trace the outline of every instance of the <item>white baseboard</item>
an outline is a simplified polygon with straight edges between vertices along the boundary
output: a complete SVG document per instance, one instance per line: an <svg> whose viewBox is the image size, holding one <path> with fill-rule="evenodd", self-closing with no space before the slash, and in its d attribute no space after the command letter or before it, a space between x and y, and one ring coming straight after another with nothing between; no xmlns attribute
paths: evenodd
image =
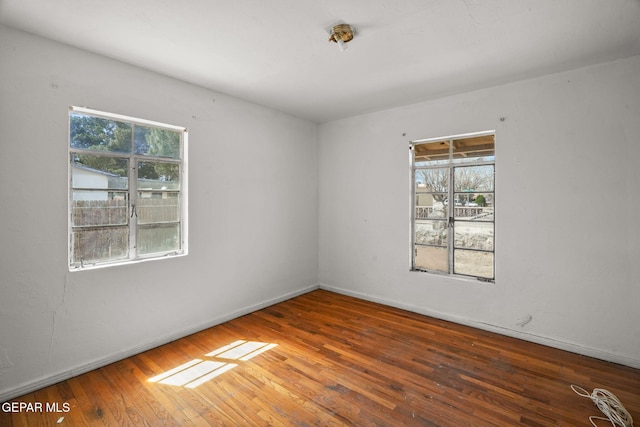
<svg viewBox="0 0 640 427"><path fill-rule="evenodd" d="M621 355L608 352L598 349L583 346L573 343L562 341L548 337L510 329L504 327L476 321L444 313L434 311L388 299L349 290L320 283L319 288L325 290L405 310L446 321L468 326L535 343L606 361L640 369L640 359L636 359Z"/></svg>
<svg viewBox="0 0 640 427"><path fill-rule="evenodd" d="M640 369L640 360L595 349L561 341L551 338L509 329L494 325L475 321L425 309L391 300L322 284L311 286L245 307L207 322L149 342L87 363L49 376L14 387L0 391L0 403L57 383L160 346L233 319L312 291L318 289L322 289L333 292L402 309L427 316L508 336L591 357Z"/></svg>
<svg viewBox="0 0 640 427"><path fill-rule="evenodd" d="M205 323L185 329L140 345L60 372L14 387L0 391L0 402L4 402L26 394L88 372L168 343L242 316L275 304L318 289L318 285L308 286L308 287L257 303L211 320Z"/></svg>

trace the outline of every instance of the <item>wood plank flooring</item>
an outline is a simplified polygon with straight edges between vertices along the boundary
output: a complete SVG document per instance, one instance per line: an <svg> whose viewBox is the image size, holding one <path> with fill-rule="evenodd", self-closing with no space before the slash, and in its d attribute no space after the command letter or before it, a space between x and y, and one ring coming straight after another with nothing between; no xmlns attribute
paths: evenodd
<svg viewBox="0 0 640 427"><path fill-rule="evenodd" d="M348 297L319 289L91 372L12 400L16 402L68 405L68 412L0 413L1 426L291 426L589 426L589 415L602 415L591 401L572 392L571 383L587 389L604 388L615 394L634 418L640 423L640 370L634 369Z"/></svg>

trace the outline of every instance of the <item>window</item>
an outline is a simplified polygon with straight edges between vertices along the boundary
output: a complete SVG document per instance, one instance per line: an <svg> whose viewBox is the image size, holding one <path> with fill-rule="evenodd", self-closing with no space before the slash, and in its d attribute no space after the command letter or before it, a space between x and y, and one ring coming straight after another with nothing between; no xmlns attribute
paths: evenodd
<svg viewBox="0 0 640 427"><path fill-rule="evenodd" d="M495 274L494 239L495 221L495 204L494 181L495 164L494 135L492 131L451 137L411 141L413 202L412 211L412 270L474 277L486 281L493 281Z"/></svg>
<svg viewBox="0 0 640 427"><path fill-rule="evenodd" d="M120 264L133 261L186 254L186 179L185 162L187 133L185 128L71 106L69 116L69 266L71 270L102 265Z"/></svg>

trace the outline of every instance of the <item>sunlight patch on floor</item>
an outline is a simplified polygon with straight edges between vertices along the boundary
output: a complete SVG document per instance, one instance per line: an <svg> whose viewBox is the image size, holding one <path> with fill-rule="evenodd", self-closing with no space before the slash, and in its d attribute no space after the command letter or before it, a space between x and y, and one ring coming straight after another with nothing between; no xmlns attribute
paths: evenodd
<svg viewBox="0 0 640 427"><path fill-rule="evenodd" d="M260 342L248 341L239 340L227 346L226 346L207 354L206 356L219 358L245 361L250 359L255 356L276 346L278 344L272 344Z"/></svg>
<svg viewBox="0 0 640 427"><path fill-rule="evenodd" d="M238 366L238 363L233 363L230 361L240 361L245 362L256 356L277 346L277 344L252 341L239 340L219 348L204 356L215 360L195 359L163 373L148 379L149 382L158 383L167 385L180 386L188 388L194 388Z"/></svg>

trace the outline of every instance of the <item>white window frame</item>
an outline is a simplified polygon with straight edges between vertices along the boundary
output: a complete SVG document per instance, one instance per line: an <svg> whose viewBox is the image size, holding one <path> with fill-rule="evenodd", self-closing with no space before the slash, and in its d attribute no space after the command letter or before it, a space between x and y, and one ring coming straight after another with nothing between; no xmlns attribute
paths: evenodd
<svg viewBox="0 0 640 427"><path fill-rule="evenodd" d="M188 133L187 128L129 116L101 111L84 107L69 106L69 126L67 144L69 154L67 158L68 181L68 266L70 271L75 271L134 263L183 256L188 255L188 229L187 152ZM73 231L82 227L74 227L73 214L73 195L74 191L73 174L73 163L71 159L73 154L85 154L96 156L126 158L128 162L128 188L122 192L126 193L127 203L127 225L129 240L128 256L87 262L73 260ZM178 225L179 231L179 248L175 249L143 254L138 253L136 240L138 226L136 208L139 192L137 187L138 177L137 167L138 161L170 163L179 164L179 188L174 192L180 204L179 209L179 218L172 222ZM146 154L136 154L133 149L133 134L131 152L127 153L91 150L71 147L71 114L79 114L128 123L141 126L177 132L180 136L180 147L179 158L158 157ZM94 226L100 228L107 229L108 227Z"/></svg>
<svg viewBox="0 0 640 427"><path fill-rule="evenodd" d="M420 219L417 214L417 193L416 170L423 169L449 169L449 177L447 193L448 200L454 200L454 170L458 167L467 167L492 165L495 175L495 153L493 159L464 162L457 163L453 161L453 154L454 146L453 141L463 139L487 136L495 136L495 130L486 131L415 140L410 142L411 192L411 224L410 228L411 238L411 271L429 273L461 278L474 279L484 282L495 282L496 259L495 252L495 211L491 222L493 226L493 247L491 251L484 250L480 252L490 252L493 258L492 277L486 277L470 274L462 274L454 273L455 250L460 248L455 248L455 203L449 203L446 207L447 217L442 221L446 224L447 234L447 271L434 270L418 267L416 263L417 252L416 245L416 221ZM415 146L433 142L449 141L449 156L448 163L417 167L415 159ZM492 196L495 209L495 179L494 177Z"/></svg>

